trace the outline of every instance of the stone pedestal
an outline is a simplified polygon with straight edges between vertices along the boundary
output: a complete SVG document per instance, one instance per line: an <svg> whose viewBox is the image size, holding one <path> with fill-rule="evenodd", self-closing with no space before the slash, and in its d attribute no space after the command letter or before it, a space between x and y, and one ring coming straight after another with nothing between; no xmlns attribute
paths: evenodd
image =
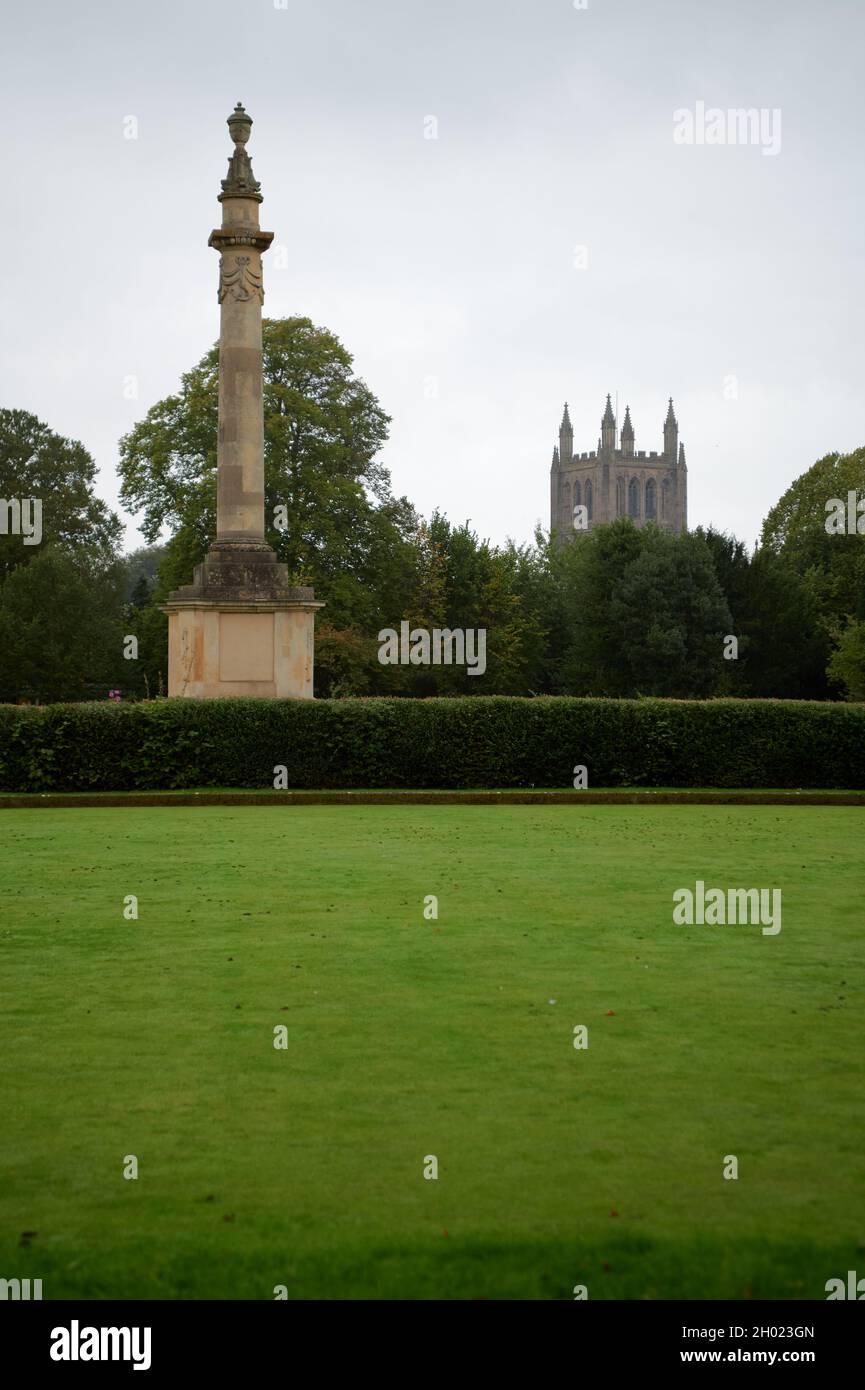
<svg viewBox="0 0 865 1390"><path fill-rule="evenodd" d="M216 544L195 571L194 583L172 592L166 607L169 617L169 695L204 698L247 697L313 698L314 612L325 605L315 601L314 589L288 585L285 566L278 563L268 545L252 548Z"/></svg>
<svg viewBox="0 0 865 1390"><path fill-rule="evenodd" d="M227 122L235 146L219 199L223 209L222 226L211 233L208 244L219 252L220 351L217 462L217 539L203 563L196 567L193 583L170 593L164 609L169 618L168 695L210 698L246 696L300 698L313 697L313 643L315 610L325 605L315 601L314 589L289 585L286 566L278 562L265 540L262 342L261 313L263 300L262 257L274 235L259 228L260 189L245 148L253 122L239 103Z"/></svg>

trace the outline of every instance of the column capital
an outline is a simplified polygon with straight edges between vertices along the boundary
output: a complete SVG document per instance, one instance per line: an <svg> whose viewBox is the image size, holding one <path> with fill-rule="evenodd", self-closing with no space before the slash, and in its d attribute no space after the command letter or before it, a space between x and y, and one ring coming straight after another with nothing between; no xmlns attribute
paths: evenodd
<svg viewBox="0 0 865 1390"><path fill-rule="evenodd" d="M274 233L247 226L226 226L212 230L208 240L208 246L212 247L221 253L225 249L238 246L247 247L252 247L263 253L268 249L274 238Z"/></svg>

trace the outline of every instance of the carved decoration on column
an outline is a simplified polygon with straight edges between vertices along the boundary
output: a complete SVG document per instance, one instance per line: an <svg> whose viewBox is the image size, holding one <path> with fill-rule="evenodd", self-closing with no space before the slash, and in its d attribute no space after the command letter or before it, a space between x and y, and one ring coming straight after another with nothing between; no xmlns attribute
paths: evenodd
<svg viewBox="0 0 865 1390"><path fill-rule="evenodd" d="M263 304L263 273L252 270L250 266L250 257L235 256L233 269L228 268L229 262L227 257L223 257L221 262L218 298L220 304L229 293L236 300L247 301L255 297Z"/></svg>

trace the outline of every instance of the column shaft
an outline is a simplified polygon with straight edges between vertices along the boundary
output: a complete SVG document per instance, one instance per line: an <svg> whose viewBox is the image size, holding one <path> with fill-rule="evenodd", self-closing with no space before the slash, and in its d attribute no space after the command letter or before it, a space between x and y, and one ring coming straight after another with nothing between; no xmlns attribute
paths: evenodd
<svg viewBox="0 0 865 1390"><path fill-rule="evenodd" d="M217 507L217 541L264 541L264 491L261 304L261 253L252 246L229 246L222 250L220 274L221 303Z"/></svg>

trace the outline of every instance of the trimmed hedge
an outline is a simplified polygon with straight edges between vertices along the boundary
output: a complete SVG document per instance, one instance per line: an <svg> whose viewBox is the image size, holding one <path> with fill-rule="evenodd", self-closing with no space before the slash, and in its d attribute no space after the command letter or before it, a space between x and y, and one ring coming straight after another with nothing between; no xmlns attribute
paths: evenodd
<svg viewBox="0 0 865 1390"><path fill-rule="evenodd" d="M865 704L746 700L688 701L494 697L428 699L360 699L310 702L271 700L164 700L126 705L99 703L36 707L0 706L0 791L159 790L202 787L272 788L277 764L287 766L289 789L570 787L575 764L587 765L589 788L625 786L688 787L865 788Z"/></svg>

